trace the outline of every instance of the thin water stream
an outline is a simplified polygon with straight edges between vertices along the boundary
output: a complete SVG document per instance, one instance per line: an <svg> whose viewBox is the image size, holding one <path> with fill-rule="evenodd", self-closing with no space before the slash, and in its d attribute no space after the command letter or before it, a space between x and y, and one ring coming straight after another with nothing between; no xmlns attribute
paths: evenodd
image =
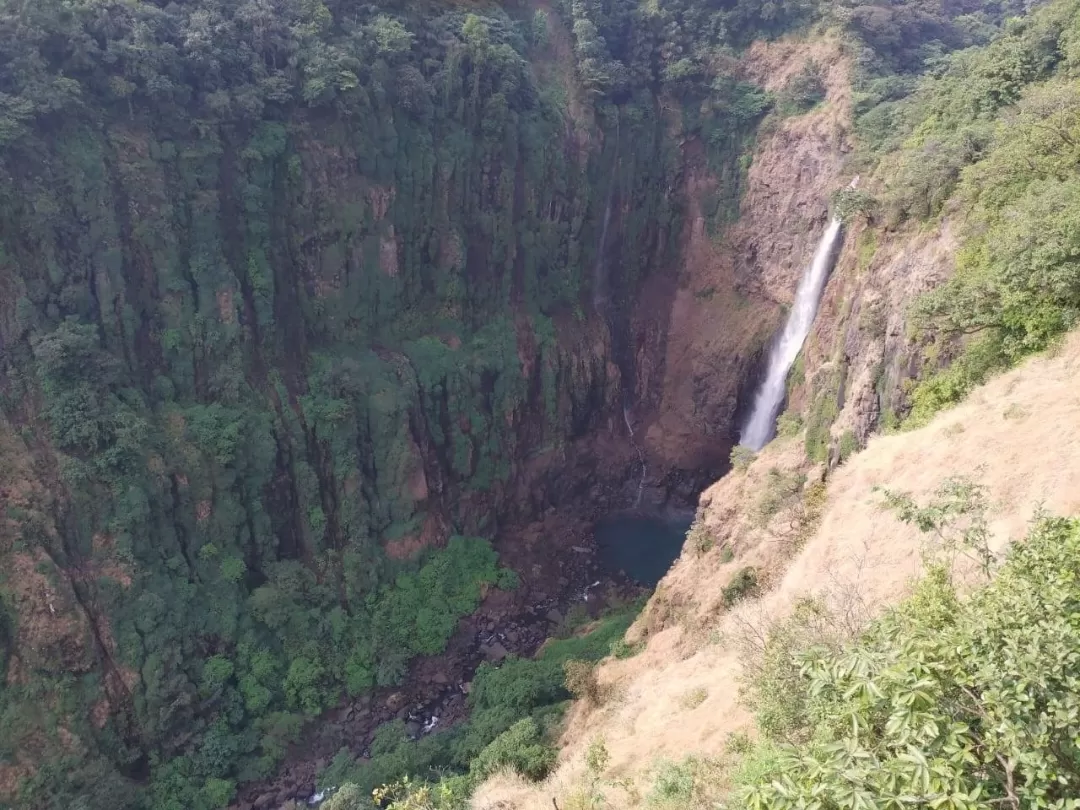
<svg viewBox="0 0 1080 810"><path fill-rule="evenodd" d="M635 509L640 507L647 470L646 460L643 449L636 440L634 431L631 422L629 406L624 406L623 410L624 420L629 433L630 441L637 454L641 468L638 488L634 504Z"/></svg>

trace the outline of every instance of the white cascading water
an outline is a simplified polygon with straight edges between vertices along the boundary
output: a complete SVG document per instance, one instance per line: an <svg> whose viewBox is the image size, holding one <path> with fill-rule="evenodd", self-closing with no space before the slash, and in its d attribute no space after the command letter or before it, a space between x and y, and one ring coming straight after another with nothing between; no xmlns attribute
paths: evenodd
<svg viewBox="0 0 1080 810"><path fill-rule="evenodd" d="M740 437L740 443L756 451L761 450L773 436L777 417L785 395L787 375L811 329L831 267L834 247L843 225L839 219L833 219L823 235L807 271L800 282L792 308L782 334L770 352L766 376L755 397L753 408Z"/></svg>
<svg viewBox="0 0 1080 810"><path fill-rule="evenodd" d="M639 507L641 502L646 475L646 462L643 450L636 440L634 432L631 423L629 407L624 406L623 410L624 420L629 433L631 443L637 453L641 467L641 472L638 489L634 505L635 509Z"/></svg>
<svg viewBox="0 0 1080 810"><path fill-rule="evenodd" d="M610 187L606 202L597 252L597 258L594 266L593 297L594 308L606 319L608 315L608 299L605 253L607 238L611 215L614 192L614 181Z"/></svg>

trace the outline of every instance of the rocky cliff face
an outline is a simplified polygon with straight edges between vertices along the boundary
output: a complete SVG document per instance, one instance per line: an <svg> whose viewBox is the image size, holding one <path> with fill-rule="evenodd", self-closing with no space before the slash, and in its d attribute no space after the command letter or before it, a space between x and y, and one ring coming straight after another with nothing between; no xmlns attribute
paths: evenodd
<svg viewBox="0 0 1080 810"><path fill-rule="evenodd" d="M660 471L686 471L703 488L726 469L731 446L737 441L741 409L753 394L754 375L766 345L780 323L827 220L830 194L843 185L850 123L850 67L838 42L821 41L809 46L787 43L756 43L739 64L746 78L775 93L811 63L831 65L825 76L826 100L807 114L766 119L749 157L749 167L738 179L739 194L735 220L726 226L709 221L703 205L724 181L702 164L700 144L688 139L682 144L687 170L682 181L688 209L680 240L685 252L677 273L643 291L636 316L639 396L650 406L647 445Z"/></svg>

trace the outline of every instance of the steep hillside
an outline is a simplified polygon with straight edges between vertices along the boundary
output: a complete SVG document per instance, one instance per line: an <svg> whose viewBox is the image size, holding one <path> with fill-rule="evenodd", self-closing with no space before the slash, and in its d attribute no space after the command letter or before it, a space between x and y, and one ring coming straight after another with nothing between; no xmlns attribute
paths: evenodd
<svg viewBox="0 0 1080 810"><path fill-rule="evenodd" d="M691 167L685 177L688 207L683 236L684 257L668 309L659 317L651 306L638 313L635 320L648 339L639 342L639 387L643 400L655 395L655 420L650 424L646 444L655 459L678 468L716 468L718 456L726 462L737 428L740 400L761 350L780 323L803 269L803 258L810 255L828 218L829 195L842 185L845 155L849 151L851 62L835 35L812 42L755 42L738 63L741 74L771 92L781 93L792 76L825 64L830 67L820 75L823 98L811 109L797 115L775 116L760 129L742 185L737 217L728 227L710 220L707 209L723 184L702 161L693 159L698 146L693 140L686 145Z"/></svg>
<svg viewBox="0 0 1080 810"><path fill-rule="evenodd" d="M898 639L933 658L935 600L954 605L980 644L1017 643L1025 629L988 612L1009 601L1015 575L1038 594L1041 580L1066 582L1038 605L1037 621L1063 638L1076 629L1051 606L1076 603L1075 523L1032 520L1044 514L1075 516L1080 505L1076 466L1079 339L1061 336L1078 322L1076 140L1080 132L1075 42L1079 30L1076 3L1054 3L1010 24L990 45L959 53L903 90L871 80L856 62L852 106L820 110L789 122L831 120L852 151L834 172L862 175L858 191L832 194L832 211L846 220L845 240L810 338L790 375L779 437L758 457L739 447L731 456L737 468L704 493L682 557L660 585L642 615L571 711L557 770L538 786L509 773L488 781L473 797L476 808L605 807L799 807L815 798L830 807L894 807L920 796L948 807L1037 806L1036 794L1070 807L1077 762L1067 722L1039 738L1001 735L1034 721L1020 705L1043 705L1043 687L1025 679L1017 705L1006 707L987 691L952 705L969 722L986 724L969 738L972 769L944 790L951 741L905 726L900 709L922 699L913 692L861 698L915 664L882 639ZM1011 554L1000 585L981 589L966 603L931 575L896 614L886 610L909 595L929 564L946 560L962 593L984 582L982 568L999 569L1009 543L1030 530L1031 551ZM927 787L903 794L903 757L936 757ZM728 233L734 238L766 211L750 174L742 217ZM964 668L954 686L994 690L995 675ZM1047 678L1059 691L1045 700L1075 701L1075 681L1060 672ZM775 713L796 710L783 698L819 700L800 719ZM836 674L864 665L883 679L868 683ZM767 135L759 139L754 165L770 165L774 154ZM983 646L984 659L1021 662L1006 649ZM835 687L839 681L852 689L826 698L799 690ZM816 142L810 129L788 147L797 152ZM998 377L993 376L1044 349L1049 354ZM770 49L809 52L807 44L776 44ZM1023 760L1054 762L1038 773ZM777 269L780 290L794 285ZM858 762L876 763L878 780Z"/></svg>
<svg viewBox="0 0 1080 810"><path fill-rule="evenodd" d="M753 715L740 701L741 679L749 652L805 597L819 596L834 612L844 632L865 627L869 619L910 592L937 540L900 521L886 506L883 489L908 493L919 503L929 502L949 476L965 476L985 488L992 548L997 551L1022 536L1038 510L1069 516L1080 512L1080 333L1050 356L1033 360L976 390L966 402L912 433L871 438L867 448L835 471L820 492L814 488L825 469L807 463L800 439L776 440L743 471L733 471L702 495L699 519L683 556L663 582L627 638L631 643L646 642L643 651L630 659L605 662L597 672L604 697L598 706L579 702L571 713L557 772L539 786L508 776L489 782L476 794L474 808L549 808L553 796L561 807L582 807L580 796L593 778L586 763L588 749L601 739L610 757L599 774L608 807L654 806L674 763L698 760L691 778L698 786L673 807L703 807L724 794L740 756L731 747L734 732L753 731ZM762 595L730 607L730 582L749 565L757 572ZM793 475L807 482L786 492L779 483Z"/></svg>

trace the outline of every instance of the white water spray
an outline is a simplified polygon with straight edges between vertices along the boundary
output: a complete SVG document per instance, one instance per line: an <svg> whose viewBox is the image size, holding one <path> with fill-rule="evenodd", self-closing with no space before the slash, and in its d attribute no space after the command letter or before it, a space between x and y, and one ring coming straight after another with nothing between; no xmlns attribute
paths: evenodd
<svg viewBox="0 0 1080 810"><path fill-rule="evenodd" d="M770 352L766 376L755 397L753 409L740 437L740 443L758 452L773 436L776 420L785 395L787 375L812 327L833 259L833 250L841 230L842 221L834 218L821 238L811 263L799 284L794 302L782 334Z"/></svg>
<svg viewBox="0 0 1080 810"><path fill-rule="evenodd" d="M630 436L631 443L637 453L641 467L641 472L638 489L634 505L635 509L639 507L641 502L646 475L646 463L643 450L636 440L630 417L630 411L628 406L624 406L623 410L624 420Z"/></svg>

